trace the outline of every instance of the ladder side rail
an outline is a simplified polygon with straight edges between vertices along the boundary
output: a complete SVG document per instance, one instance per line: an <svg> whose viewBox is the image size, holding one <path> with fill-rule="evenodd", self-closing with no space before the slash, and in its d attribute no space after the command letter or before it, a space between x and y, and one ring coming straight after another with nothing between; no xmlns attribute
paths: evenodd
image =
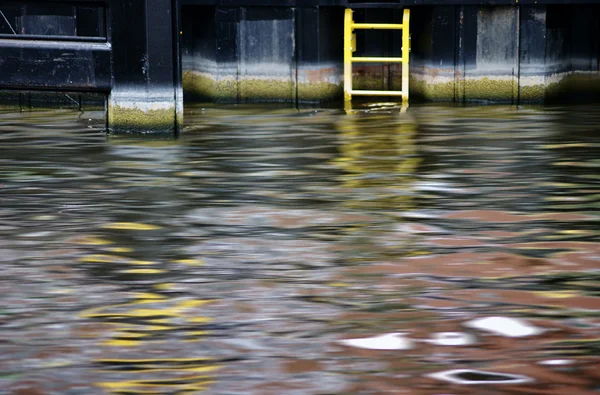
<svg viewBox="0 0 600 395"><path fill-rule="evenodd" d="M409 96L409 63L410 41L409 31L410 15L410 9L404 9L403 14L403 19L402 24L407 27L402 32L402 56L403 60L402 65L402 81L403 103L407 103Z"/></svg>
<svg viewBox="0 0 600 395"><path fill-rule="evenodd" d="M353 42L352 38L353 30L352 32L353 19L352 15L353 11L350 9L345 9L344 32L344 101L350 101L352 97L351 90L352 92L352 53L354 49L352 46Z"/></svg>

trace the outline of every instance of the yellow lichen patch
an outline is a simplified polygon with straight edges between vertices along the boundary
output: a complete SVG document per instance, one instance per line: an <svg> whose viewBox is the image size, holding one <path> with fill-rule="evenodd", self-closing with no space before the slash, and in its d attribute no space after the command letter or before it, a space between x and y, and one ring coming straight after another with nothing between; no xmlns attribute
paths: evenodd
<svg viewBox="0 0 600 395"><path fill-rule="evenodd" d="M336 84L325 82L311 82L309 83L299 83L297 87L297 95L299 101L314 101L332 99L343 96L343 88L342 84Z"/></svg>
<svg viewBox="0 0 600 395"><path fill-rule="evenodd" d="M479 100L502 101L512 101L516 99L517 90L516 79L509 77L503 78L489 78L485 77L479 78L473 78L465 79L464 84L465 100Z"/></svg>
<svg viewBox="0 0 600 395"><path fill-rule="evenodd" d="M198 259L177 259L179 260L175 260L172 262L176 263L194 266L200 266L204 264L204 263L202 260Z"/></svg>
<svg viewBox="0 0 600 395"><path fill-rule="evenodd" d="M215 97L215 80L207 76L202 73L191 71L182 71L182 85L184 93L186 96L190 95L197 98L204 97Z"/></svg>
<svg viewBox="0 0 600 395"><path fill-rule="evenodd" d="M103 228L109 229L126 230L140 230L144 231L161 229L161 227L156 225L146 224L142 223L126 222L117 222L113 223L110 223L103 225Z"/></svg>
<svg viewBox="0 0 600 395"><path fill-rule="evenodd" d="M440 82L429 83L415 78L410 80L410 90L413 95L420 96L427 100L437 101L448 100L453 100L455 95L455 85L454 81Z"/></svg>
<svg viewBox="0 0 600 395"><path fill-rule="evenodd" d="M230 77L216 77L205 73L194 71L183 71L182 82L184 95L194 98L207 98L219 101L237 101L239 88L237 79Z"/></svg>
<svg viewBox="0 0 600 395"><path fill-rule="evenodd" d="M285 79L264 79L244 78L239 80L239 87L240 97L242 100L257 101L269 101L273 100L278 101L292 101L295 95L295 87L293 81Z"/></svg>
<svg viewBox="0 0 600 395"><path fill-rule="evenodd" d="M538 84L534 85L523 85L520 87L519 98L521 102L526 101L533 102L531 101L539 102L543 101L545 96L546 89L546 85L542 84Z"/></svg>
<svg viewBox="0 0 600 395"><path fill-rule="evenodd" d="M95 263L112 263L117 262L123 260L123 258L119 256L111 255L98 254L94 254L94 255L85 256L80 258L79 260L80 262Z"/></svg>
<svg viewBox="0 0 600 395"><path fill-rule="evenodd" d="M153 274L164 273L167 271L160 269L143 269L139 268L141 269L127 269L122 271L122 273L137 274Z"/></svg>
<svg viewBox="0 0 600 395"><path fill-rule="evenodd" d="M112 244L112 242L108 240L93 236L84 236L78 238L73 241L74 244L81 245L105 245Z"/></svg>
<svg viewBox="0 0 600 395"><path fill-rule="evenodd" d="M131 132L146 133L150 132L159 133L165 133L172 134L175 122L175 108L168 108L145 110L138 108L121 107L120 105L109 106L108 117L110 126L113 132Z"/></svg>
<svg viewBox="0 0 600 395"><path fill-rule="evenodd" d="M356 74L356 72L353 76L353 89L360 90L385 90L384 83L382 75L372 74Z"/></svg>

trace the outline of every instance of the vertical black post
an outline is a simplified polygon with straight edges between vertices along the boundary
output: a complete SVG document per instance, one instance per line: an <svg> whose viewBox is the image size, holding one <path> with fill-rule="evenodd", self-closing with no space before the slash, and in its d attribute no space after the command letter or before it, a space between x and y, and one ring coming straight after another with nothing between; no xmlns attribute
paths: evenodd
<svg viewBox="0 0 600 395"><path fill-rule="evenodd" d="M177 125L175 68L174 63L174 41L173 37L174 19L172 0L110 0L109 23L111 30L110 38L113 50L113 87L109 101L109 127L116 132L161 133L174 133Z"/></svg>

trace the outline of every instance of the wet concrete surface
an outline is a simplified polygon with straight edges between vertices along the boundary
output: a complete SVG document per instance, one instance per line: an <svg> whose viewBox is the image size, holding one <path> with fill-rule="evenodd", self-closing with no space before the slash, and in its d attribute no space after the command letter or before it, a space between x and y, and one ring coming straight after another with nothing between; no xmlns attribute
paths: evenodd
<svg viewBox="0 0 600 395"><path fill-rule="evenodd" d="M105 136L101 123L90 122L86 114L62 111L0 112L0 297L0 393L25 395L76 394L600 394L600 246L598 236L600 189L599 159L600 107L411 107L405 114L390 106L370 107L351 116L336 110L298 110L251 106L187 108L185 133L178 140Z"/></svg>

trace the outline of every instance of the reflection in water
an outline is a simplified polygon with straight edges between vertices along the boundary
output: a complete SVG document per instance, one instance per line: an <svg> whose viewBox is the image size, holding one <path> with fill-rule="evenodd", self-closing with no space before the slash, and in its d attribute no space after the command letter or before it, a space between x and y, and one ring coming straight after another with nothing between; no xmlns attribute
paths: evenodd
<svg viewBox="0 0 600 395"><path fill-rule="evenodd" d="M416 125L408 116L374 115L341 117L336 125L340 133L340 156L335 160L346 173L341 177L343 186L353 192L343 204L356 209L368 209L409 210L414 208L411 191L415 180L415 173L420 160L417 154L415 141Z"/></svg>
<svg viewBox="0 0 600 395"><path fill-rule="evenodd" d="M437 379L451 382L457 384L465 384L469 385L480 384L519 384L531 382L532 380L526 376L511 374L506 374L465 369L455 369L447 371L432 374L429 376Z"/></svg>
<svg viewBox="0 0 600 395"><path fill-rule="evenodd" d="M0 374L9 394L171 394L175 393L332 394L483 394L591 394L598 393L600 337L600 286L598 228L599 189L598 158L599 108L411 107L407 112L385 105L351 113L242 106L226 109L216 107L188 109L188 130L179 140L154 140L107 136L69 112L0 113L0 249L3 335Z"/></svg>

